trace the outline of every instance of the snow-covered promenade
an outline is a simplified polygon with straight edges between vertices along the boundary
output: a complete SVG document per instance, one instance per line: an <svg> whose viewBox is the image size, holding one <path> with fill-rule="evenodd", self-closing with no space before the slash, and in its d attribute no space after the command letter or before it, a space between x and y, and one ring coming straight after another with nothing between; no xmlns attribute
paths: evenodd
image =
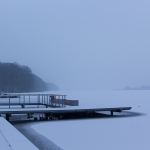
<svg viewBox="0 0 150 150"><path fill-rule="evenodd" d="M37 150L39 149L35 146L23 135L14 127L6 120L2 117L0 117L0 150L25 150L29 149L33 150Z"/></svg>

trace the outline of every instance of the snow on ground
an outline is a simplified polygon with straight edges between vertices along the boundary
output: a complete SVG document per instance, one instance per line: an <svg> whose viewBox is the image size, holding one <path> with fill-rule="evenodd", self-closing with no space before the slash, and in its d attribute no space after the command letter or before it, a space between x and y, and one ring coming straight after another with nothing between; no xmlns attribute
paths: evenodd
<svg viewBox="0 0 150 150"><path fill-rule="evenodd" d="M150 121L149 117L150 111L149 107L150 95L150 91L127 91L117 90L115 91L60 91L56 93L61 94L68 94L67 99L78 99L80 102L80 107L95 107L99 108L104 107L119 107L130 106L133 108L127 113L122 112L120 117L105 118L77 120L57 121L49 121L36 124L32 126L34 130L49 139L64 150L90 150L92 149L97 150L101 149L106 150L114 150L118 149L127 150L136 150L134 149L143 150L148 150L150 146L149 140L150 138ZM134 113L139 115L133 116Z"/></svg>
<svg viewBox="0 0 150 150"><path fill-rule="evenodd" d="M3 150L11 150L11 146L10 148L9 144L3 135L1 131L0 132L0 149Z"/></svg>
<svg viewBox="0 0 150 150"><path fill-rule="evenodd" d="M39 150L25 137L14 127L2 117L0 117L0 150L28 150L26 149L31 150Z"/></svg>

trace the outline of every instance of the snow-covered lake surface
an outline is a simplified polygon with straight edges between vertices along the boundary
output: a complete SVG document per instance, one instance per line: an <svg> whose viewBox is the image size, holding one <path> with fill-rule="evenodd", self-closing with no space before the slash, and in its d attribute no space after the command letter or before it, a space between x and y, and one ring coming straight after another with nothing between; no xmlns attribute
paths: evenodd
<svg viewBox="0 0 150 150"><path fill-rule="evenodd" d="M101 149L106 150L114 150L118 149L127 150L148 150L150 147L150 141L149 143L150 135L150 91L143 91L139 90L135 91L113 90L115 91L62 91L50 92L56 94L66 94L68 99L79 100L79 107L94 107L98 108L107 107L119 107L130 106L133 108L126 113L122 112L119 117L91 119L84 119L61 121L48 121L35 124L31 126L34 130L53 142L60 147L65 150L97 150Z"/></svg>

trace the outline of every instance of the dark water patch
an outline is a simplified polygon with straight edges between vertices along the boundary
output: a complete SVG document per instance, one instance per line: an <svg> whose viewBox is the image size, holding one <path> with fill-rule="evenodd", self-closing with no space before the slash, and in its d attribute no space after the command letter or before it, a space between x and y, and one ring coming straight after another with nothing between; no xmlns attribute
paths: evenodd
<svg viewBox="0 0 150 150"><path fill-rule="evenodd" d="M30 141L39 149L42 150L63 150L54 143L42 135L38 133L34 130L31 127L31 125L37 124L39 122L37 121L14 121L10 123L20 132Z"/></svg>
<svg viewBox="0 0 150 150"><path fill-rule="evenodd" d="M85 114L81 113L77 114L73 114L65 115L65 117L61 118L57 117L59 116L54 116L53 120L40 120L42 121L36 120L26 120L24 121L22 120L26 118L26 115L14 116L12 118L13 121L9 122L15 127L28 139L38 148L41 150L63 150L55 144L56 144L51 141L42 135L38 133L33 129L30 127L33 125L39 123L50 121L52 122L57 121L61 121L78 120L83 121L89 119L110 119L123 118L134 117L138 117L147 115L139 112L125 111L121 111L123 112L114 112L113 116L110 115L110 112L107 113L109 114L103 114L98 112L91 114ZM14 121L17 120L19 121Z"/></svg>

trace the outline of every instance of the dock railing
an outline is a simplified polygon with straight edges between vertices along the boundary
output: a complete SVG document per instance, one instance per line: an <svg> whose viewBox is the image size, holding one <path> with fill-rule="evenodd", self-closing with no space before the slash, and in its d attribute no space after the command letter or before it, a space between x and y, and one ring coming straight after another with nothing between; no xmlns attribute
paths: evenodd
<svg viewBox="0 0 150 150"><path fill-rule="evenodd" d="M11 106L20 105L21 105L22 109L23 107L24 109L25 105L36 105L37 107L41 107L39 106L43 105L47 108L48 107L65 107L66 105L65 106L66 95L52 94L7 94L3 95L0 95L0 106L8 106L10 108Z"/></svg>

